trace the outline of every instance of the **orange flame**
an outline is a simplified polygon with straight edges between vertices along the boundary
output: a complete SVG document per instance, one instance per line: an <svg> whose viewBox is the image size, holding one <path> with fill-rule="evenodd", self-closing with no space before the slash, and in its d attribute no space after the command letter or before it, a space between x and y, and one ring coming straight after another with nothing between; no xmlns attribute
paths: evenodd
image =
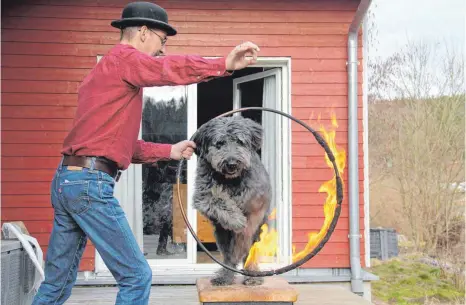
<svg viewBox="0 0 466 305"><path fill-rule="evenodd" d="M312 232L308 233L308 242L303 250L297 253L296 253L294 244L293 249L292 261L295 262L301 259L311 252L321 241L327 232L334 215L337 202L336 185L336 175L332 179L323 183L318 191L327 193L327 197L323 207L325 219L324 223L319 232ZM335 162L340 175L344 172L346 161L346 154L344 150L337 147L335 141L336 133L335 129L338 128L337 120L335 115L332 111L331 116L332 127L328 132L322 124L320 124L320 131L322 136L323 136L335 158ZM329 159L327 153L325 153L326 164L333 170L333 164ZM319 122L320 120L320 113L319 115ZM342 182L343 184L343 177Z"/></svg>
<svg viewBox="0 0 466 305"><path fill-rule="evenodd" d="M252 264L256 265L261 262L272 262L277 252L278 238L278 232L273 228L269 230L268 224L262 224L261 231L258 242L254 243L250 250L249 254L244 265L245 268L249 267ZM276 210L275 207L269 216L268 220L276 220Z"/></svg>
<svg viewBox="0 0 466 305"><path fill-rule="evenodd" d="M327 197L323 207L325 219L322 227L319 232L312 232L308 233L308 242L303 250L297 253L294 244L292 250L292 261L295 262L303 258L315 248L320 242L328 230L331 222L333 218L337 202L336 191L336 178L335 175L332 179L323 183L318 190L320 192L327 192ZM278 232L274 229L269 229L268 225L264 224L261 228L260 240L252 246L244 266L246 268L252 265L256 265L262 262L272 262L277 253L278 247ZM335 129L339 127L334 112L331 112L331 127L328 132L325 127L321 124L319 129L330 149L335 157L336 164L340 175L344 172L346 161L346 154L344 150L337 147L335 141L336 133ZM329 159L327 153L324 152L326 163L333 171L333 164ZM269 217L269 221L276 218L276 209L274 209ZM318 114L318 121L320 124L321 114Z"/></svg>

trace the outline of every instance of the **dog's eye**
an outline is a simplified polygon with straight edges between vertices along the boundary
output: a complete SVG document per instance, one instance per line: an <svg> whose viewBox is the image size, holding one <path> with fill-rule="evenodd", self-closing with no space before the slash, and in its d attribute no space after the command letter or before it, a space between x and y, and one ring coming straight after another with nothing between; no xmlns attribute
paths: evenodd
<svg viewBox="0 0 466 305"><path fill-rule="evenodd" d="M216 145L215 143L216 148L221 148L221 145L222 147L225 143L225 141L218 141L217 143L216 141Z"/></svg>
<svg viewBox="0 0 466 305"><path fill-rule="evenodd" d="M244 142L239 139L236 140L237 144L242 145L244 145Z"/></svg>

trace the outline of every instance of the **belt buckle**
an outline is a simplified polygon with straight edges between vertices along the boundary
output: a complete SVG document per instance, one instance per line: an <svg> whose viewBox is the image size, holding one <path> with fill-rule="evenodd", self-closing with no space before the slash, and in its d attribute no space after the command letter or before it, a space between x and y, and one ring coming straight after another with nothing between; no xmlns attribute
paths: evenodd
<svg viewBox="0 0 466 305"><path fill-rule="evenodd" d="M115 178L116 182L118 182L121 176L121 171L119 170L118 169L117 174Z"/></svg>

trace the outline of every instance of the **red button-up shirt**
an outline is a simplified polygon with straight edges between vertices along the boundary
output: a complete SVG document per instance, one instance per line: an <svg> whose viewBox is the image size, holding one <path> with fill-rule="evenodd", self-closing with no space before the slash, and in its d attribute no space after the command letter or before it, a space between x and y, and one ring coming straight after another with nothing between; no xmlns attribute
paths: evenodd
<svg viewBox="0 0 466 305"><path fill-rule="evenodd" d="M75 118L71 130L64 140L62 154L74 155L97 156L105 157L116 162L122 170L127 169L130 163L152 163L162 159L169 159L172 144L144 142L138 138L142 113L142 87L173 85L185 85L202 82L218 76L230 75L225 69L225 58L208 59L198 56L165 56L158 58L152 57L141 52L129 45L118 44L106 54L86 77L80 86L78 93L78 104Z"/></svg>

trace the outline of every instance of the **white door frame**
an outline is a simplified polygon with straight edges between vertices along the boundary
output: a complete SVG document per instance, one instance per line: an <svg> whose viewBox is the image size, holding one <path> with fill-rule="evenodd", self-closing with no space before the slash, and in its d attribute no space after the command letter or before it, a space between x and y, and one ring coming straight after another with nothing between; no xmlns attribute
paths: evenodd
<svg viewBox="0 0 466 305"><path fill-rule="evenodd" d="M282 197L284 202L281 216L284 222L283 229L280 236L283 242L284 259L280 262L280 266L288 265L291 261L292 208L291 175L291 121L282 115L282 155L285 160L282 165ZM115 189L115 197L121 202L134 202L134 219L128 219L132 229L141 248L143 244L142 236L142 188L137 186L142 184L142 164L131 164L127 170L123 172L119 182ZM176 276L194 274L209 274L218 269L219 265L214 262L207 264L195 264L197 252L197 243L187 230L187 259L148 260L152 269L159 274L164 274ZM258 58L257 63L249 67L281 68L281 107L280 111L291 114L291 58L285 57L264 57ZM192 207L192 197L194 189L194 180L197 160L194 154L191 160L187 161L188 172L187 205L187 215L193 229L197 233L197 213ZM188 106L188 123L187 138L191 137L197 129L197 84L187 86ZM97 250L95 250L95 273L99 276L107 277L112 276L103 261ZM103 56L98 56L98 61ZM276 268L277 264L271 267Z"/></svg>
<svg viewBox="0 0 466 305"><path fill-rule="evenodd" d="M291 237L292 233L291 226L291 210L290 183L291 163L281 161L277 164L275 173L278 178L272 178L272 188L274 192L274 198L277 210L277 230L279 234L279 247L277 255L278 259L278 263L274 264L263 264L264 268L276 268L290 264L292 251L291 246ZM287 97L288 90L287 85L288 81L284 67L277 67L238 78L233 80L233 109L241 108L241 97L239 93L239 85L248 82L273 76L276 77L276 98L275 105L262 105L265 107L275 109L286 113L290 113L289 104ZM274 113L266 112L280 117L276 120L279 126L278 134L274 135L278 141L283 140L277 153L273 156L279 160L291 160L290 143L292 142L286 139L290 139L291 131L289 119ZM237 116L241 113L235 113Z"/></svg>

